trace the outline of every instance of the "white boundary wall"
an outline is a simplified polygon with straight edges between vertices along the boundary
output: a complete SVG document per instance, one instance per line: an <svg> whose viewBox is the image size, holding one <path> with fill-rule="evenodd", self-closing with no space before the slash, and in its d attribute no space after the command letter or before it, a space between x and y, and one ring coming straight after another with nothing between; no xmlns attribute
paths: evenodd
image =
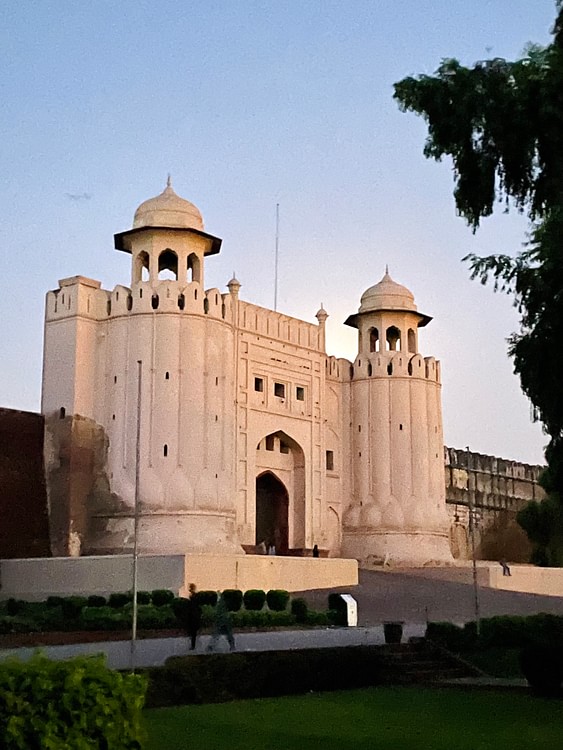
<svg viewBox="0 0 563 750"><path fill-rule="evenodd" d="M526 565L510 565L511 576L504 576L501 565L497 563L496 565L488 567L488 582L483 584L492 588L510 591L548 596L563 597L563 568L545 568Z"/></svg>

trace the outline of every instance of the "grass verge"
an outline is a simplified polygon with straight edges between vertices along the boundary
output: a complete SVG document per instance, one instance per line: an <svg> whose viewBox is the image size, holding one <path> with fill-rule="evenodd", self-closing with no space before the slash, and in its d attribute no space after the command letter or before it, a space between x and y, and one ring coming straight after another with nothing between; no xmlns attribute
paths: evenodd
<svg viewBox="0 0 563 750"><path fill-rule="evenodd" d="M563 734L563 714L560 702L535 698L524 692L468 691L411 687L382 687L372 689L234 702L230 703L147 710L145 714L149 736L147 750L186 750L208 748L215 750L386 750L528 750L551 750L559 745Z"/></svg>

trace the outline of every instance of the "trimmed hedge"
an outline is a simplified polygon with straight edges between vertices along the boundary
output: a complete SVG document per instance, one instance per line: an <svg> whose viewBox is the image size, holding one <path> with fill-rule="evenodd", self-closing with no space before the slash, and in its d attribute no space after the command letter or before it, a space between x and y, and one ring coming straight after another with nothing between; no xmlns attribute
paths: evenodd
<svg viewBox="0 0 563 750"><path fill-rule="evenodd" d="M110 594L108 601L109 606L118 609L123 607L127 604L132 601L132 592L122 592L120 593L114 593Z"/></svg>
<svg viewBox="0 0 563 750"><path fill-rule="evenodd" d="M227 589L222 592L222 597L224 601L228 611L232 612L236 612L240 610L242 605L243 600L243 596L241 591L237 589Z"/></svg>
<svg viewBox="0 0 563 750"><path fill-rule="evenodd" d="M252 589L245 592L243 598L245 609L251 611L261 611L263 608L266 601L266 593L262 590Z"/></svg>
<svg viewBox="0 0 563 750"><path fill-rule="evenodd" d="M296 622L302 624L306 623L308 614L308 606L307 601L303 598L298 597L291 600L291 604L290 606L291 612L294 617Z"/></svg>
<svg viewBox="0 0 563 750"><path fill-rule="evenodd" d="M212 590L205 590L203 591L197 591L194 596L196 600L200 606L209 606L213 607L216 606L218 596L216 591Z"/></svg>
<svg viewBox="0 0 563 750"><path fill-rule="evenodd" d="M446 622L428 623L426 635L429 639L456 653L467 652L476 649L499 648L522 648L535 644L549 644L563 648L563 616L542 613L526 617L516 616L499 616L480 619L480 634L477 638L475 622L467 623L462 627Z"/></svg>
<svg viewBox="0 0 563 750"><path fill-rule="evenodd" d="M147 685L146 676L118 673L107 668L104 657L81 657L66 661L54 662L41 655L35 655L26 664L13 659L0 664L0 746L5 750L24 750L28 748L71 748L75 750L97 750L103 747L115 750L139 750L142 746L144 735L141 716Z"/></svg>
<svg viewBox="0 0 563 750"><path fill-rule="evenodd" d="M357 647L307 649L261 652L237 652L226 654L211 654L169 658L164 666L148 669L149 683L147 702L150 707L201 703L215 703L238 699L274 696L331 690L342 690L366 687L384 683L395 677L380 646L361 646Z"/></svg>
<svg viewBox="0 0 563 750"><path fill-rule="evenodd" d="M556 696L560 694L563 681L563 649L545 644L534 644L526 647L521 651L519 659L521 670L533 691L538 695L547 696Z"/></svg>
<svg viewBox="0 0 563 750"><path fill-rule="evenodd" d="M268 607L271 611L282 612L286 610L289 602L290 596L289 592L285 590L269 590L266 595L266 602Z"/></svg>
<svg viewBox="0 0 563 750"><path fill-rule="evenodd" d="M131 628L133 607L129 593L111 595L108 601L103 597L95 595L88 597L51 597L45 602L29 602L21 600L7 600L0 602L0 635L9 634L62 631L96 630L103 631L122 631ZM243 598L242 592L238 590L226 590L223 594L230 610L236 616L233 621L235 628L289 627L296 624L314 626L326 626L337 622L337 613L309 611L305 600L298 598L291 600L289 612L287 608L288 591L272 590L266 595L262 590L250 590L246 592L247 608L241 609ZM147 598L153 598L154 593L138 592L138 625L141 630L182 628L185 620L182 614L187 600L173 597L171 603L158 606L146 602ZM214 624L214 607L201 602L216 601L217 592L199 592L196 596L202 610L201 628L208 628ZM267 609L262 606L269 596L271 606ZM163 598L170 600L171 592L166 591Z"/></svg>
<svg viewBox="0 0 563 750"><path fill-rule="evenodd" d="M87 602L87 607L102 607L107 605L107 600L105 597L98 595L89 595Z"/></svg>
<svg viewBox="0 0 563 750"><path fill-rule="evenodd" d="M174 600L175 596L173 592L165 589L153 590L151 596L151 601L154 606L159 607L171 604Z"/></svg>

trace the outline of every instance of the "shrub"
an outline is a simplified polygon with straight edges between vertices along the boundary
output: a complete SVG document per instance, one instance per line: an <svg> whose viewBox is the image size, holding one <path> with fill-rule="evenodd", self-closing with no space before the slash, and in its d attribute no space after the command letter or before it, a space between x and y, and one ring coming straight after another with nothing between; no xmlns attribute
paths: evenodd
<svg viewBox="0 0 563 750"><path fill-rule="evenodd" d="M46 601L46 605L49 607L53 607L62 606L63 602L64 602L65 598L60 596L49 596Z"/></svg>
<svg viewBox="0 0 563 750"><path fill-rule="evenodd" d="M455 653L460 653L468 650L471 642L470 638L471 634L469 630L449 622L428 622L425 635L429 640Z"/></svg>
<svg viewBox="0 0 563 750"><path fill-rule="evenodd" d="M71 596L64 599L61 606L62 612L64 617L70 620L75 620L79 616L81 611L87 604L87 598L79 596Z"/></svg>
<svg viewBox="0 0 563 750"><path fill-rule="evenodd" d="M5 635L3 634L25 633L36 632L40 629L31 619L20 616L13 616L5 615L0 618L0 634Z"/></svg>
<svg viewBox="0 0 563 750"><path fill-rule="evenodd" d="M171 604L175 598L174 592L164 589L152 590L151 600L154 606L158 607Z"/></svg>
<svg viewBox="0 0 563 750"><path fill-rule="evenodd" d="M109 606L116 609L122 608L132 600L132 594L129 592L125 592L121 593L114 593L110 594L108 601Z"/></svg>
<svg viewBox="0 0 563 750"><path fill-rule="evenodd" d="M530 622L532 618L517 616L498 616L482 619L480 625L480 645L485 648L493 647L514 648L522 647L529 642L529 633L534 625Z"/></svg>
<svg viewBox="0 0 563 750"><path fill-rule="evenodd" d="M291 613L287 612L274 612L267 610L258 611L244 609L233 614L232 620L234 628L246 628L286 627L293 624L295 619Z"/></svg>
<svg viewBox="0 0 563 750"><path fill-rule="evenodd" d="M307 621L308 609L307 601L303 598L293 598L291 601L291 613L295 618L295 622L303 624Z"/></svg>
<svg viewBox="0 0 563 750"><path fill-rule="evenodd" d="M279 612L286 611L290 596L288 591L282 590L269 590L266 595L266 601L269 609L273 611Z"/></svg>
<svg viewBox="0 0 563 750"><path fill-rule="evenodd" d="M533 644L524 648L520 655L520 667L532 690L539 695L550 696L559 694L563 680L563 651L559 648L544 644Z"/></svg>
<svg viewBox="0 0 563 750"><path fill-rule="evenodd" d="M147 685L145 676L118 673L108 669L102 657L81 657L66 661L53 662L40 655L35 655L27 663L11 660L0 664L0 746L5 750L21 750L25 748L74 748L82 750L94 750L104 747L114 750L131 750L141 747L144 737L141 714Z"/></svg>
<svg viewBox="0 0 563 750"><path fill-rule="evenodd" d="M87 600L87 607L102 607L107 605L107 601L106 598L100 595L90 595Z"/></svg>
<svg viewBox="0 0 563 750"><path fill-rule="evenodd" d="M151 592L145 591L137 591L137 603L140 605L146 605L151 604L152 600L152 596Z"/></svg>
<svg viewBox="0 0 563 750"><path fill-rule="evenodd" d="M115 607L107 606L108 607L84 608L81 613L79 620L80 626L86 630L100 630L104 631L121 630L125 630L131 627L132 619L130 611L117 610Z"/></svg>
<svg viewBox="0 0 563 750"><path fill-rule="evenodd" d="M5 607L6 613L11 616L15 616L21 613L25 607L26 601L20 600L13 598L9 598L6 602Z"/></svg>
<svg viewBox="0 0 563 750"><path fill-rule="evenodd" d="M388 663L377 645L344 648L326 648L196 655L169 658L164 667L148 669L149 685L148 703L153 706L224 702L229 700L303 693L325 690L344 690L380 684L390 679ZM246 615L272 616L286 615L289 613L271 613L267 612L245 612ZM390 675L396 679L396 672Z"/></svg>
<svg viewBox="0 0 563 750"><path fill-rule="evenodd" d="M226 589L221 593L228 611L235 612L239 611L242 605L243 598L241 590L236 589Z"/></svg>
<svg viewBox="0 0 563 750"><path fill-rule="evenodd" d="M347 626L347 607L346 603L340 594L336 593L330 593L328 599L329 619L334 625L343 626Z"/></svg>
<svg viewBox="0 0 563 750"><path fill-rule="evenodd" d="M329 616L330 612L322 612L310 610L306 612L305 624L312 626L328 626L332 624Z"/></svg>
<svg viewBox="0 0 563 750"><path fill-rule="evenodd" d="M266 593L262 590L249 590L244 593L243 599L245 608L252 611L258 611L262 610L266 601Z"/></svg>
<svg viewBox="0 0 563 750"><path fill-rule="evenodd" d="M205 590L207 591L199 591L195 593L195 599L200 606L208 606L215 607L217 602L217 592L212 590L211 591Z"/></svg>
<svg viewBox="0 0 563 750"><path fill-rule="evenodd" d="M177 621L171 606L165 605L158 607L151 605L139 605L137 615L138 628L147 629L163 629L173 627L177 625Z"/></svg>

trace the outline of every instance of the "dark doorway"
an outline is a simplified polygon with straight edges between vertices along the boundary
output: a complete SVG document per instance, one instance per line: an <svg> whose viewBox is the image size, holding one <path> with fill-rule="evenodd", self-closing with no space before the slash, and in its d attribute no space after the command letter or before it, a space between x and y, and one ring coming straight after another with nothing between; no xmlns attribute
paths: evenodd
<svg viewBox="0 0 563 750"><path fill-rule="evenodd" d="M268 472L258 477L256 481L256 544L265 543L267 547L274 544L277 554L285 554L288 550L288 508L289 502L286 487L272 474Z"/></svg>

